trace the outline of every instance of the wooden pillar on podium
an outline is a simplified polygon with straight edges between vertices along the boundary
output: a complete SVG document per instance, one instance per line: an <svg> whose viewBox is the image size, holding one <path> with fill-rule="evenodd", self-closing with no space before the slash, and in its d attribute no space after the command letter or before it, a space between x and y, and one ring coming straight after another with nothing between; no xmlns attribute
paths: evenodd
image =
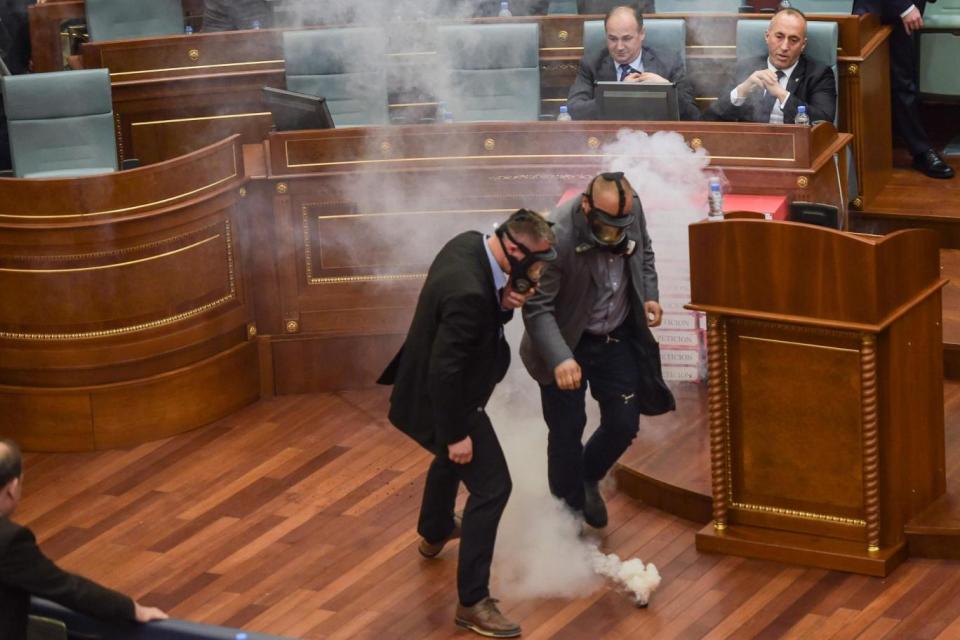
<svg viewBox="0 0 960 640"><path fill-rule="evenodd" d="M945 492L941 299L938 244L934 233L923 230L902 231L885 237L869 237L795 223L746 220L700 223L690 226L691 308L708 313L709 401L713 522L697 534L697 549L884 576L906 556L904 524Z"/></svg>

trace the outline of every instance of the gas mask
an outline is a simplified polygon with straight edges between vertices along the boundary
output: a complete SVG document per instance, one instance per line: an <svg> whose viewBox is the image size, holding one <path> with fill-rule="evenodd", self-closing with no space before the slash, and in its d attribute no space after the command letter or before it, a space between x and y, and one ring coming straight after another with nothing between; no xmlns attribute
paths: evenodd
<svg viewBox="0 0 960 640"><path fill-rule="evenodd" d="M623 172L614 173L604 173L600 175L603 179L615 182L618 190L619 202L617 213L624 212L624 215L616 215L600 209L594 202L592 194L593 183L584 195L590 206L590 210L587 216L591 237L595 246L601 249L618 255L629 256L636 252L636 242L628 237L627 229L636 220L632 210L632 202L627 210L626 193L623 184L625 180Z"/></svg>
<svg viewBox="0 0 960 640"><path fill-rule="evenodd" d="M529 214L526 210L522 209L515 213L503 224L497 228L495 232L510 266L510 288L522 295L537 285L544 263L555 260L558 255L552 246L546 251L534 252L516 239L509 231L508 224L522 219ZM522 260L515 257L509 253L503 239L505 235L524 255Z"/></svg>

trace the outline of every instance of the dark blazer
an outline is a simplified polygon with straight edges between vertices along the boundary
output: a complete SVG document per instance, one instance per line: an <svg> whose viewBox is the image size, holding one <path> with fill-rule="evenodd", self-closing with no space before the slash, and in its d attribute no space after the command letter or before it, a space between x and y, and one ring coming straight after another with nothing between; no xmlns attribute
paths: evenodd
<svg viewBox="0 0 960 640"><path fill-rule="evenodd" d="M5 518L0 518L0 637L4 640L21 640L25 638L31 594L42 597L79 612L109 620L134 620L134 603L129 597L108 589L82 577L65 572L58 567L41 552L31 531Z"/></svg>
<svg viewBox="0 0 960 640"><path fill-rule="evenodd" d="M604 48L589 57L585 56L581 59L576 79L569 92L567 102L568 112L574 120L594 120L599 118L599 108L595 95L596 82L617 80L617 71L608 49ZM683 64L679 57L668 53L659 54L647 47L643 47L641 57L644 70L658 74L676 84L680 119L685 120L700 120L700 112L694 100L692 88L685 75Z"/></svg>
<svg viewBox="0 0 960 640"><path fill-rule="evenodd" d="M268 28L273 26L273 13L270 4L265 0L205 0L203 18L202 31L207 32L252 29L254 21L260 22L260 28Z"/></svg>
<svg viewBox="0 0 960 640"><path fill-rule="evenodd" d="M438 453L447 446L468 436L495 387L505 374L510 362L509 348L503 334L503 324L512 317L512 312L501 310L483 237L479 232L471 231L456 236L443 247L430 266L405 343L381 376L377 383L395 385L390 400L389 420L423 446Z"/></svg>
<svg viewBox="0 0 960 640"><path fill-rule="evenodd" d="M922 14L924 12L926 0L854 0L853 4L852 13L856 15L860 15L868 13L872 13L880 15L884 23L893 23L900 20L900 15L912 5L915 5Z"/></svg>
<svg viewBox="0 0 960 640"><path fill-rule="evenodd" d="M796 67L790 77L787 88L790 95L783 109L784 123L793 124L798 105L805 105L811 122L821 120L833 122L836 114L837 102L836 82L831 69L801 54ZM738 107L733 105L730 99L730 92L755 71L767 68L767 56L758 56L742 60L737 66L735 80L724 89L718 99L704 115L704 119L711 120L754 122L769 122L770 112L762 113L761 103L763 96L761 91L755 91L747 97L743 105Z"/></svg>

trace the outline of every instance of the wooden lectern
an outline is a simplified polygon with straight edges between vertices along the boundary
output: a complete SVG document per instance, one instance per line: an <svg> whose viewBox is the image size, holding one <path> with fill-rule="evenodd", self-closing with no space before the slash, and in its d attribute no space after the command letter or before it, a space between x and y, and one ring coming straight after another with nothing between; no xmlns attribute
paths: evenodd
<svg viewBox="0 0 960 640"><path fill-rule="evenodd" d="M691 309L708 313L709 404L713 522L696 535L697 550L732 554L881 576L888 574L906 555L904 524L945 492L941 294L938 242L933 231L908 229L883 237L856 235L803 224L753 220L696 223L690 227Z"/></svg>

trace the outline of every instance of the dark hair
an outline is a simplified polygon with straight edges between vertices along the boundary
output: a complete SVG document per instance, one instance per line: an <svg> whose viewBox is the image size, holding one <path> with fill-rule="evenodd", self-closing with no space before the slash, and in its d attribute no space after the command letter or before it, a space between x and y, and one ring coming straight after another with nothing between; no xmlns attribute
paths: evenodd
<svg viewBox="0 0 960 640"><path fill-rule="evenodd" d="M537 212L521 208L515 212L505 221L504 225L512 236L522 236L535 241L545 241L553 245L556 240L555 235L552 229L553 224Z"/></svg>
<svg viewBox="0 0 960 640"><path fill-rule="evenodd" d="M0 487L6 486L10 481L21 477L22 473L22 456L19 446L11 440L7 439L0 439L0 472Z"/></svg>
<svg viewBox="0 0 960 640"><path fill-rule="evenodd" d="M635 17L638 27L638 31L643 30L644 21L642 13L639 6L624 5L620 5L612 8L606 15L604 19L604 29L606 30L608 21L615 12L628 11Z"/></svg>

